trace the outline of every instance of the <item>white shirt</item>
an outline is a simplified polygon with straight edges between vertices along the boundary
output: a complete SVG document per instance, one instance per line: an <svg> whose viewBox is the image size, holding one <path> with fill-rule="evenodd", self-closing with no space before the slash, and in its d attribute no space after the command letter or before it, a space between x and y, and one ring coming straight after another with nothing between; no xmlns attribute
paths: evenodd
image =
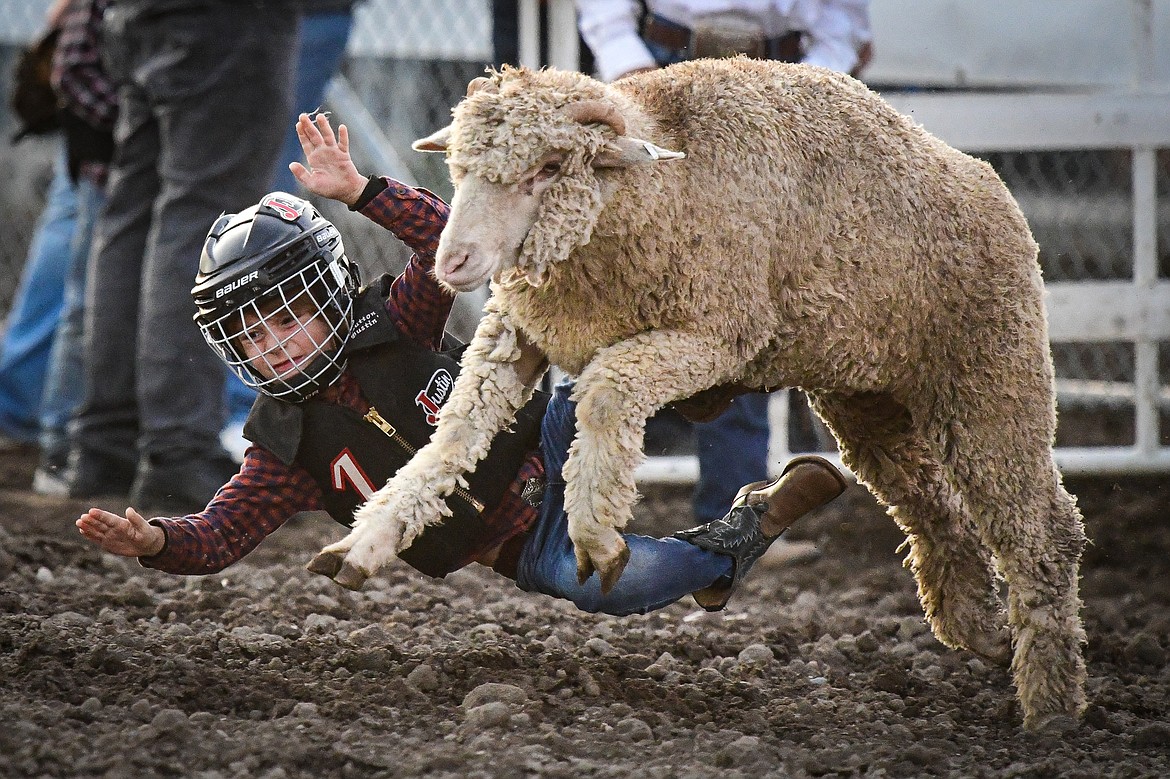
<svg viewBox="0 0 1170 779"><path fill-rule="evenodd" d="M872 38L869 22L869 0L647 0L646 5L649 11L688 28L701 16L724 11L735 11L753 16L762 25L765 36L772 39L795 29L804 33L805 54L801 62L847 72L857 64L857 49ZM656 63L640 36L636 23L642 9L638 0L576 0L580 33L593 53L599 78L610 81L632 70L656 67Z"/></svg>

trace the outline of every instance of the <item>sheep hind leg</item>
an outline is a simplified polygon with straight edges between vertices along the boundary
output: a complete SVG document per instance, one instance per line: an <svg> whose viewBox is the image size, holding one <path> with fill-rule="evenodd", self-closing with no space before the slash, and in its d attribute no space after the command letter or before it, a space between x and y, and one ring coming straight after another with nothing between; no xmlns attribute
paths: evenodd
<svg viewBox="0 0 1170 779"><path fill-rule="evenodd" d="M921 435L914 432L908 410L885 394L831 395L820 393L811 396L812 406L836 435L844 462L882 503L890 507L889 513L907 536L908 553L904 563L915 576L919 600L933 635L950 648L965 648L998 664L1007 665L1011 651L1003 607L996 594L995 573L990 551L975 534L965 503L947 477L947 471Z"/></svg>
<svg viewBox="0 0 1170 779"><path fill-rule="evenodd" d="M1081 603L1078 592L1079 560L1086 540L1081 516L1073 498L1064 490L1046 445L1033 457L990 458L985 452L975 462L1012 462L1018 470L1014 479L987 472L979 482L972 480L970 492L980 502L972 507L996 555L1008 588L1008 618L1015 644L1011 668L1023 711L1025 727L1032 730L1064 727L1078 718L1085 708L1084 687L1086 672L1082 651L1085 635L1080 617ZM1030 458L1036 467L1026 467Z"/></svg>

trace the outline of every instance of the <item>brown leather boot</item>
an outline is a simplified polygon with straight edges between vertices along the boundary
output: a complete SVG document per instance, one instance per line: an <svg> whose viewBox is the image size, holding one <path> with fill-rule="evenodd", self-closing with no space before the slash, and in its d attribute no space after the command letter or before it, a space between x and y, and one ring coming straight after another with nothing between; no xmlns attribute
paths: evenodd
<svg viewBox="0 0 1170 779"><path fill-rule="evenodd" d="M842 493L849 484L841 474L829 461L814 455L803 455L791 460L777 479L749 484L740 489L729 513L721 519L695 528L678 532L675 536L705 549L730 556L733 560L732 574L721 578L708 587L693 593L696 602L709 612L723 609L740 581L774 541L799 518L831 501Z"/></svg>

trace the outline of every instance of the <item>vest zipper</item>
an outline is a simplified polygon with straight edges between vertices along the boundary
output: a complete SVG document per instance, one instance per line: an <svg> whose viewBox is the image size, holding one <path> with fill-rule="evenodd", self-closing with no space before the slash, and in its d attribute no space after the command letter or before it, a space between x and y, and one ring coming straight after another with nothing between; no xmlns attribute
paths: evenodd
<svg viewBox="0 0 1170 779"><path fill-rule="evenodd" d="M369 410L362 418L377 427L393 441L412 456L416 453L416 449L387 421L380 414L372 404ZM484 504L473 496L469 491L457 485L454 489L453 494L472 506L478 514L485 510Z"/></svg>

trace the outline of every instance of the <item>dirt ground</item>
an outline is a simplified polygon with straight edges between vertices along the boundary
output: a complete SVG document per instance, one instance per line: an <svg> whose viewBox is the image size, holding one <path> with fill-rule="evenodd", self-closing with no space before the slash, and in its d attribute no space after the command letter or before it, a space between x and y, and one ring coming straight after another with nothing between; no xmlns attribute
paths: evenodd
<svg viewBox="0 0 1170 779"><path fill-rule="evenodd" d="M353 594L302 568L323 542L341 536L341 528L314 517L290 523L242 563L217 576L186 578L159 574L85 544L71 523L84 506L29 493L33 455L18 451L0 456L0 771L3 777L433 777L773 777L1170 777L1170 486L1165 479L1069 480L1081 502L1091 540L1083 568L1090 706L1081 727L1063 735L1024 734L1007 671L938 644L924 627L910 574L900 565L899 532L861 487L791 531L792 539L816 542L820 557L794 566L771 554L760 563L726 612L706 615L688 600L646 617L590 616L544 596L528 595L484 568L431 581L398 564ZM637 514L643 532L667 531L688 524L685 492L648 487Z"/></svg>

